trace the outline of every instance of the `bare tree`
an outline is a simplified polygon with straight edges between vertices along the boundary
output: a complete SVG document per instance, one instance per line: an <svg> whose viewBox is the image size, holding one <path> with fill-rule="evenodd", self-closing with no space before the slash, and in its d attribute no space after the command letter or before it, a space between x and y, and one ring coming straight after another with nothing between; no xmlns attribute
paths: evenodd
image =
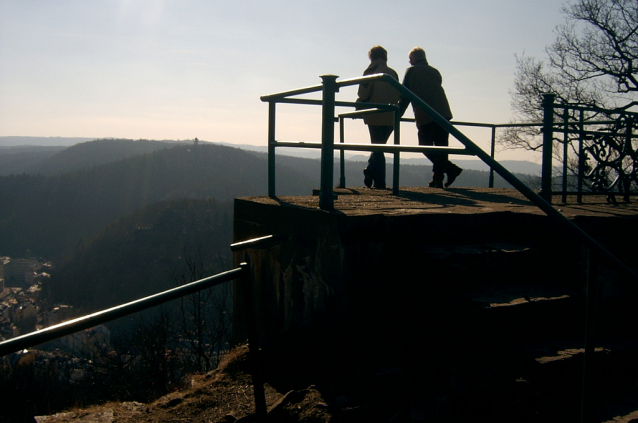
<svg viewBox="0 0 638 423"><path fill-rule="evenodd" d="M188 349L195 362L195 370L200 371L208 371L215 368L222 353L227 347L230 337L231 307L231 285L226 283L215 287L192 294L179 300L177 324L182 345ZM173 271L173 279L180 285L198 280L227 268L222 257L206 257L200 246L195 254L190 254L185 251L183 255L183 264L181 268Z"/></svg>
<svg viewBox="0 0 638 423"><path fill-rule="evenodd" d="M634 0L577 0L561 7L566 21L556 28L556 41L546 48L547 62L540 61L533 57L522 55L516 57L517 69L512 97L512 106L515 113L513 123L542 122L542 94L554 93L558 102L620 110L626 110L638 105L638 2ZM516 127L504 131L498 139L506 148L521 148L537 151L541 146L540 128L535 127ZM601 112L590 112L583 117L588 121L601 118Z"/></svg>

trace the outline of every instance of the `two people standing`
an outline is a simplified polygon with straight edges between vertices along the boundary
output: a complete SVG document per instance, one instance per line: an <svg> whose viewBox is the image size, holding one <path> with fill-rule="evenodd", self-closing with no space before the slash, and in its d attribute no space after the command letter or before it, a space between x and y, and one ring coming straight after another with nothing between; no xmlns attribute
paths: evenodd
<svg viewBox="0 0 638 423"><path fill-rule="evenodd" d="M438 113L448 120L452 119L452 115L446 95L442 85L442 78L440 72L428 64L425 52L421 47L414 47L409 54L409 61L411 66L407 69L403 81L403 85L414 93ZM419 145L430 146L449 146L449 133L433 120L427 113L417 106L412 104L418 131ZM462 172L461 168L449 161L447 154L436 153L425 155L433 164L432 180L428 183L430 187L441 188L450 186ZM360 86L357 101L375 103L398 104L401 117L411 102L408 98L400 97L397 91L392 88L381 91L380 95L374 98L365 96L374 92L378 84L389 84L377 81L372 83ZM370 157L368 166L364 171L364 182L366 186L371 187L373 181L375 188L385 188L385 159L382 152L373 152ZM383 47L375 46L370 51L369 56L372 64L365 70L364 75L375 73L386 73L396 78L396 72L387 66L387 53ZM375 138L372 127L380 127L388 125L386 120L382 126L373 120L365 121L369 128L372 143L386 143L393 129L393 112L368 115L368 119L376 116L390 114L389 123L390 127L383 130L375 129ZM384 51L383 62L378 64L374 72L367 72L375 65L371 55L375 49ZM379 162L383 162L383 168L377 167ZM394 95L385 91L394 91Z"/></svg>

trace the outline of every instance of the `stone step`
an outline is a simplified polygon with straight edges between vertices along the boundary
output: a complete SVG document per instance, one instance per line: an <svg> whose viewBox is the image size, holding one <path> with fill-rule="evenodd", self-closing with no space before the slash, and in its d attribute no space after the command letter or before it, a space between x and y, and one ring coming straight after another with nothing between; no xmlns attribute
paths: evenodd
<svg viewBox="0 0 638 423"><path fill-rule="evenodd" d="M520 349L520 354L529 363L526 372L520 380L528 384L528 392L538 399L539 412L558 416L562 415L566 417L578 415L582 403L584 350L582 342L564 341L555 341L539 345L527 344ZM596 342L593 356L589 358L591 365L588 382L592 391L592 408L598 417L593 421L609 421L618 416L630 415L638 409L638 387L637 383L638 353L638 343L625 341L616 342Z"/></svg>
<svg viewBox="0 0 638 423"><path fill-rule="evenodd" d="M569 267L569 263L562 263L560 257L549 256L530 244L506 242L490 242L488 243L453 245L437 245L423 246L417 254L422 257L423 267L433 274L441 274L446 276L446 283L462 289L480 288L485 286L498 285L504 286L526 284L530 286L562 286L578 289L582 279L577 277L581 273L576 273L571 269L571 277L565 277L564 267Z"/></svg>

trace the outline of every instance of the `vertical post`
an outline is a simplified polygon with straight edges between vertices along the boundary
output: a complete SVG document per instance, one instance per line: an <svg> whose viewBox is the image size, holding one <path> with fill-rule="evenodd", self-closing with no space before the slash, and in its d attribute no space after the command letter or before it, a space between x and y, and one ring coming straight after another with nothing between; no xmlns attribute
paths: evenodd
<svg viewBox="0 0 638 423"><path fill-rule="evenodd" d="M633 150L632 146L633 128L633 118L630 114L627 118L627 124L625 144L624 148L624 152L627 153ZM621 182L623 190L623 201L629 204L630 200L631 180L629 175L623 171L621 175Z"/></svg>
<svg viewBox="0 0 638 423"><path fill-rule="evenodd" d="M264 385L260 362L254 298L251 273L251 269L249 263L249 254L247 251L246 256L247 262L241 263L240 266L243 271L241 282L243 298L245 305L244 313L246 320L246 329L248 341L250 363L253 383L254 387L255 411L258 421L265 421L267 414Z"/></svg>
<svg viewBox="0 0 638 423"><path fill-rule="evenodd" d="M275 136L276 108L276 103L270 100L269 104L268 127L268 197L276 197L275 161L275 145L276 141Z"/></svg>
<svg viewBox="0 0 638 423"><path fill-rule="evenodd" d="M567 202L568 178L568 149L569 143L568 126L569 116L568 109L566 106L563 110L563 150L562 191L562 202L565 203Z"/></svg>
<svg viewBox="0 0 638 423"><path fill-rule="evenodd" d="M594 421L593 417L593 413L595 409L592 380L593 364L595 350L594 343L594 338L596 319L596 310L597 294L598 294L594 261L591 256L591 250L587 247L583 247L583 255L585 278L586 304L585 338L584 345L583 374L583 384L581 414L581 423L586 423Z"/></svg>
<svg viewBox="0 0 638 423"><path fill-rule="evenodd" d="M496 130L496 126L493 125L491 129L491 139L490 156L493 160L495 156L495 146ZM490 188L494 188L494 170L491 166L490 168L488 186Z"/></svg>
<svg viewBox="0 0 638 423"><path fill-rule="evenodd" d="M552 196L552 158L553 136L553 122L555 94L549 93L543 95L543 101L542 103L544 112L543 123L543 146L542 163L541 186L540 196L549 203L551 204Z"/></svg>
<svg viewBox="0 0 638 423"><path fill-rule="evenodd" d="M398 151L394 153L393 168L393 195L399 195L400 173L400 152ZM398 108L394 112L394 144L399 146L400 142L400 124L401 118Z"/></svg>
<svg viewBox="0 0 638 423"><path fill-rule="evenodd" d="M335 102L335 94L338 89L336 82L338 76L332 75L322 75L323 88L322 109L322 136L321 159L321 180L319 204L321 209L330 211L334 209L333 184L334 156L334 124Z"/></svg>
<svg viewBox="0 0 638 423"><path fill-rule="evenodd" d="M583 182L584 178L585 167L584 144L584 111L580 109L579 118L579 122L578 126L579 130L579 143L578 164L577 193L577 202L582 203Z"/></svg>
<svg viewBox="0 0 638 423"><path fill-rule="evenodd" d="M345 150L341 149L340 152L340 179L339 188L346 188L345 175ZM345 127L344 118L340 117L339 119L340 133L340 143L344 143L345 133Z"/></svg>

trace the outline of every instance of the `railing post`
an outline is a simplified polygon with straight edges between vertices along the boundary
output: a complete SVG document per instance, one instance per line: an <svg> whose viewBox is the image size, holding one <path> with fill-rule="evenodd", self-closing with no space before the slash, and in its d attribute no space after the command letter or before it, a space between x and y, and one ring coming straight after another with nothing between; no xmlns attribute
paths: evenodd
<svg viewBox="0 0 638 423"><path fill-rule="evenodd" d="M398 151L394 153L393 166L393 195L399 195L400 173L400 152ZM401 117L398 110L394 110L394 144L399 146L400 142L400 127Z"/></svg>
<svg viewBox="0 0 638 423"><path fill-rule="evenodd" d="M345 171L345 150L341 149L340 152L340 179L339 188L346 188ZM344 119L340 117L339 119L340 135L340 143L345 143L345 124Z"/></svg>
<svg viewBox="0 0 638 423"><path fill-rule="evenodd" d="M568 158L569 136L568 131L569 115L569 111L566 106L563 110L563 159L562 192L563 190L562 198L562 202L565 203L567 202L568 181Z"/></svg>
<svg viewBox="0 0 638 423"><path fill-rule="evenodd" d="M246 320L246 329L248 341L250 364L254 389L255 407L255 414L259 421L264 421L267 415L267 409L265 397L264 382L260 364L258 339L256 323L256 317L251 272L248 253L245 260L249 261L239 264L243 271L241 283L243 298L245 305L244 313Z"/></svg>
<svg viewBox="0 0 638 423"><path fill-rule="evenodd" d="M338 76L332 75L322 75L323 86L322 107L322 136L321 159L321 180L319 204L321 209L330 211L334 209L333 184L334 156L334 124L335 102L335 94L338 90L336 82Z"/></svg>
<svg viewBox="0 0 638 423"><path fill-rule="evenodd" d="M625 145L623 150L626 153L633 151L632 145L633 129L633 118L630 114L627 117L627 123ZM630 197L631 183L630 177L627 173L623 173L622 176L621 182L623 190L623 201L627 203L631 202L630 201Z"/></svg>
<svg viewBox="0 0 638 423"><path fill-rule="evenodd" d="M276 108L276 101L269 101L268 130L268 196L272 198L276 196L275 161L275 145L276 141L275 136Z"/></svg>
<svg viewBox="0 0 638 423"><path fill-rule="evenodd" d="M594 340L596 323L596 305L598 298L598 293L595 266L595 261L592 257L591 250L587 247L583 247L583 261L585 277L586 307L583 370L582 402L581 409L581 423L588 423L594 421L593 414L596 408L594 402L595 398L592 380L595 348Z"/></svg>
<svg viewBox="0 0 638 423"><path fill-rule="evenodd" d="M543 146L542 163L541 186L540 196L546 201L551 204L552 194L552 158L553 136L553 128L554 102L557 95L550 93L543 94L543 101L542 103L544 112L543 121Z"/></svg>
<svg viewBox="0 0 638 423"><path fill-rule="evenodd" d="M579 130L579 146L578 161L577 200L578 203L582 203L583 181L585 172L585 168L584 145L585 140L584 133L584 111L580 109L578 126Z"/></svg>
<svg viewBox="0 0 638 423"><path fill-rule="evenodd" d="M493 160L495 156L496 131L496 126L493 125L491 128L491 139L490 156ZM494 188L494 170L491 166L490 168L489 175L488 187L490 188Z"/></svg>

